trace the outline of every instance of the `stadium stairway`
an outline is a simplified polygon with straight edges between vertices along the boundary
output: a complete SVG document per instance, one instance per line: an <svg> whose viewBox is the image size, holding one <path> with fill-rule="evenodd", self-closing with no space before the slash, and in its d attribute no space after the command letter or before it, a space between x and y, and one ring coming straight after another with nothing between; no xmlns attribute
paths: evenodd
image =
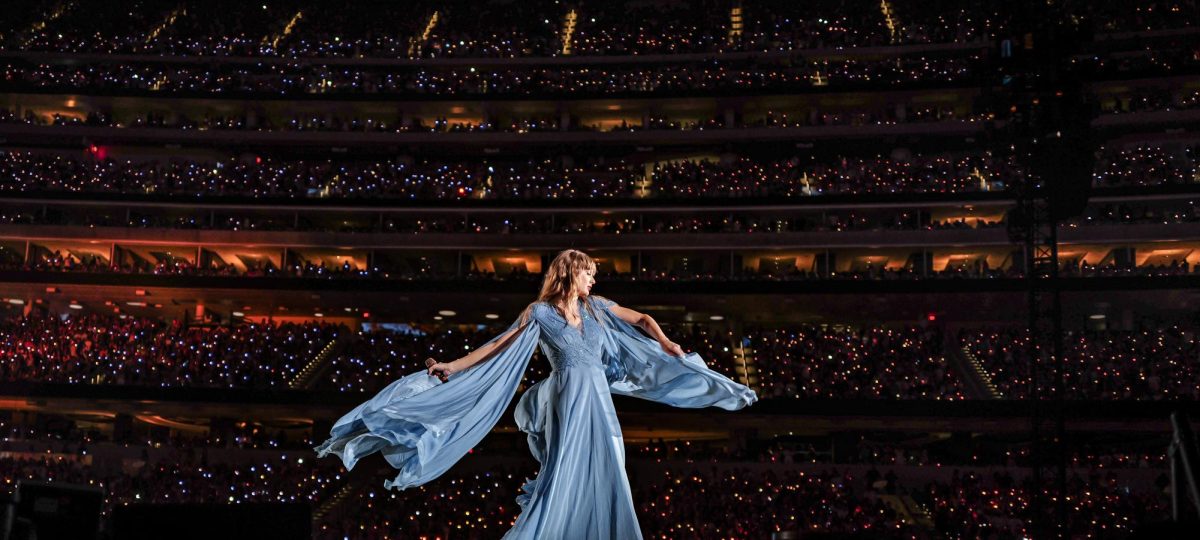
<svg viewBox="0 0 1200 540"><path fill-rule="evenodd" d="M732 46L742 37L744 29L743 12L743 7L739 2L730 7L729 22L729 26L727 34L727 43Z"/></svg>
<svg viewBox="0 0 1200 540"><path fill-rule="evenodd" d="M346 346L348 339L345 333L340 333L337 338L331 341L315 355L288 385L290 389L303 390L311 389L331 366L331 359L335 358Z"/></svg>
<svg viewBox="0 0 1200 540"><path fill-rule="evenodd" d="M434 11L427 20L424 28L420 36L413 36L410 41L409 45L408 54L409 58L419 58L432 33L437 26L440 20L440 11Z"/></svg>
<svg viewBox="0 0 1200 540"><path fill-rule="evenodd" d="M955 338L957 332L946 331L944 335L943 347L947 362L963 382L969 398L981 400L996 400L1002 398L987 372L977 358L965 348L960 346Z"/></svg>
<svg viewBox="0 0 1200 540"><path fill-rule="evenodd" d="M759 377L759 371L756 365L754 350L752 347L744 346L738 337L742 334L740 325L734 327L730 335L730 343L731 349L734 353L736 362L734 368L735 373L737 374L740 382L751 388L757 393L761 394L762 390Z"/></svg>
<svg viewBox="0 0 1200 540"><path fill-rule="evenodd" d="M881 496L881 500L890 508L895 512L902 522L911 525L919 526L929 530L933 530L933 522L927 510L908 495L898 495L886 494Z"/></svg>
<svg viewBox="0 0 1200 540"><path fill-rule="evenodd" d="M573 37L576 27L578 19L578 14L576 9L571 9L564 17L562 25L561 38L561 51L563 55L568 55L572 54L573 41Z"/></svg>
<svg viewBox="0 0 1200 540"><path fill-rule="evenodd" d="M321 522L324 518L339 509L341 505L350 500L362 490L375 483L382 485L382 478L387 478L389 474L394 474L393 470L382 467L359 467L348 472L345 478L345 484L338 491L322 502L313 510L312 521L314 531L318 530Z"/></svg>

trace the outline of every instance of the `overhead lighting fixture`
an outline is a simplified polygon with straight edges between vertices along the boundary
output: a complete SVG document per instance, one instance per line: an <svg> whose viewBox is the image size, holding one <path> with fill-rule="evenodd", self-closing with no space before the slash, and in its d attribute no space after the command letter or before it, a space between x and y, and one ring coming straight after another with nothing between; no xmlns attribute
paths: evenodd
<svg viewBox="0 0 1200 540"><path fill-rule="evenodd" d="M324 316L324 314L320 312L316 312L315 314L314 312L314 316L319 318Z"/></svg>
<svg viewBox="0 0 1200 540"><path fill-rule="evenodd" d="M455 311L449 310L441 310L437 312L439 315L447 317L455 316L457 314Z"/></svg>
<svg viewBox="0 0 1200 540"><path fill-rule="evenodd" d="M441 316L434 316L433 319L436 320L443 320L443 317Z"/></svg>
<svg viewBox="0 0 1200 540"><path fill-rule="evenodd" d="M15 305L24 305L25 301L20 299L12 298L13 299L8 299L8 303Z"/></svg>
<svg viewBox="0 0 1200 540"><path fill-rule="evenodd" d="M78 310L82 310L83 308L84 307L80 304L76 303L72 303L68 304L69 309Z"/></svg>
<svg viewBox="0 0 1200 540"><path fill-rule="evenodd" d="M1095 320L1102 320L1106 318L1106 315L1102 314L1094 314L1089 316L1090 319Z"/></svg>
<svg viewBox="0 0 1200 540"><path fill-rule="evenodd" d="M244 313L240 311L233 311L232 314L235 317L244 317Z"/></svg>
<svg viewBox="0 0 1200 540"><path fill-rule="evenodd" d="M126 305L137 307L145 307L146 303L145 302L135 301L128 301L127 300Z"/></svg>
<svg viewBox="0 0 1200 540"><path fill-rule="evenodd" d="M712 315L711 317L710 315L710 320L715 321L719 321L724 320L724 316L720 315Z"/></svg>
<svg viewBox="0 0 1200 540"><path fill-rule="evenodd" d="M498 319L500 315L492 313L487 313L489 314L485 314L485 318L490 319Z"/></svg>

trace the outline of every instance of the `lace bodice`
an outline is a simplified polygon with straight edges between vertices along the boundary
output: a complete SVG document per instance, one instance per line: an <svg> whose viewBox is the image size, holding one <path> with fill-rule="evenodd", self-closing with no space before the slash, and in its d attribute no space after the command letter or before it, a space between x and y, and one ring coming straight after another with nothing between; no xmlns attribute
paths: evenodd
<svg viewBox="0 0 1200 540"><path fill-rule="evenodd" d="M603 333L605 329L584 306L580 298L579 312L582 318L579 327L570 325L557 309L546 303L538 302L531 313L541 327L539 342L542 352L550 362L552 371L580 366L592 366L603 369L602 354ZM604 309L600 303L594 301L593 309Z"/></svg>

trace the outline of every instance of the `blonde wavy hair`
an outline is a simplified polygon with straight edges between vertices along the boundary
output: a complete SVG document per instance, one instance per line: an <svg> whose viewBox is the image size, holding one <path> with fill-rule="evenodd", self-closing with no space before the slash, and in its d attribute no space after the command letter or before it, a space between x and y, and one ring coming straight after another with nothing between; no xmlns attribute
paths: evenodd
<svg viewBox="0 0 1200 540"><path fill-rule="evenodd" d="M552 306L556 306L564 301L571 292L576 274L580 271L595 270L596 262L588 255L580 250L568 249L559 253L549 264L545 272L541 288L536 301L528 306L521 315L521 325L526 324L533 306L538 302L546 302ZM584 307L596 321L602 321L596 314L592 306L592 302L584 302Z"/></svg>

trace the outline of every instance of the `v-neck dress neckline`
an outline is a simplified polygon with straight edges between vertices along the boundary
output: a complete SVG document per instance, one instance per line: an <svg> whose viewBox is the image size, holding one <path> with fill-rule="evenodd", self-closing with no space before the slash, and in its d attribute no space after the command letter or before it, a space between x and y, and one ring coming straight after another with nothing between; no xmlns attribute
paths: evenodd
<svg viewBox="0 0 1200 540"><path fill-rule="evenodd" d="M578 299L578 303L581 304L579 308L580 323L576 326L571 324L556 306L551 305L555 314L569 327L579 332L580 335L583 335L586 318L584 313L583 298Z"/></svg>

